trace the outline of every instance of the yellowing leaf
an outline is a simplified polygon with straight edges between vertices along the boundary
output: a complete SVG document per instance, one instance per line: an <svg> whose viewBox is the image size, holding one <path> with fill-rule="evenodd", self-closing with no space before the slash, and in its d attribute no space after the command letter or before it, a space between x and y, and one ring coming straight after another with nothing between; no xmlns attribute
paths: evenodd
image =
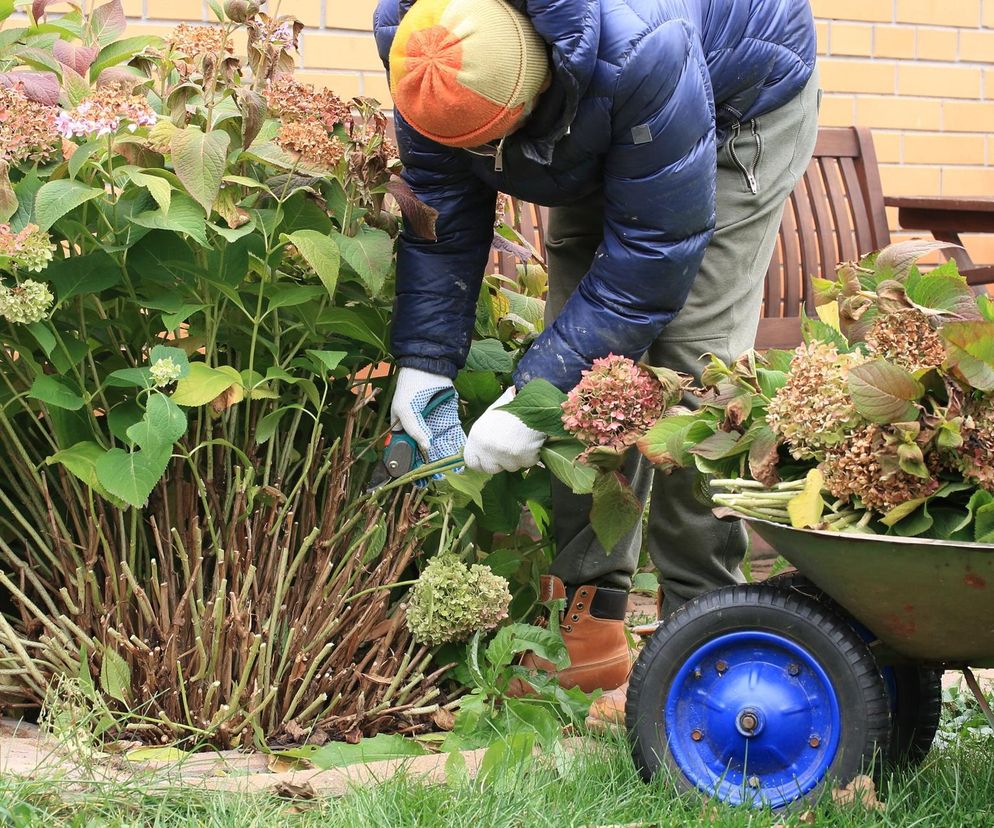
<svg viewBox="0 0 994 828"><path fill-rule="evenodd" d="M900 504L892 509L881 519L881 523L889 527L894 525L917 510L922 504L926 502L927 498L918 498Z"/></svg>
<svg viewBox="0 0 994 828"><path fill-rule="evenodd" d="M824 483L823 474L817 469L812 469L807 473L804 490L788 502L788 512L793 528L807 528L817 526L821 521L825 505L821 494Z"/></svg>
<svg viewBox="0 0 994 828"><path fill-rule="evenodd" d="M816 312L819 319L824 323L841 333L840 314L838 302L832 302L816 306Z"/></svg>
<svg viewBox="0 0 994 828"><path fill-rule="evenodd" d="M124 755L129 761L140 762L150 761L161 762L172 762L181 761L187 758L189 754L184 751L174 747L145 747L129 751Z"/></svg>
<svg viewBox="0 0 994 828"><path fill-rule="evenodd" d="M227 366L215 369L202 362L192 362L186 377L180 379L171 398L177 405L193 407L210 403L233 385L240 382L240 376L236 370Z"/></svg>

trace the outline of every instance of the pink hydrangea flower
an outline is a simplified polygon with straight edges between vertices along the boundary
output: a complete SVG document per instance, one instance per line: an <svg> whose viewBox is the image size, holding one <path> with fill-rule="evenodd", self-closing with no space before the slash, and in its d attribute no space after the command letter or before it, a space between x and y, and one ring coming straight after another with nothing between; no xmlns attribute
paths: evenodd
<svg viewBox="0 0 994 828"><path fill-rule="evenodd" d="M611 354L604 358L595 360L589 370L583 372L580 383L571 391L562 406L564 427L588 447L604 447L623 450L634 444L662 415L666 401L666 392L659 380L647 369L626 357Z"/></svg>
<svg viewBox="0 0 994 828"><path fill-rule="evenodd" d="M132 133L140 126L153 126L156 122L156 116L145 99L126 92L117 85L111 85L95 91L72 110L60 112L56 119L57 130L65 138L115 135L125 121L128 129Z"/></svg>

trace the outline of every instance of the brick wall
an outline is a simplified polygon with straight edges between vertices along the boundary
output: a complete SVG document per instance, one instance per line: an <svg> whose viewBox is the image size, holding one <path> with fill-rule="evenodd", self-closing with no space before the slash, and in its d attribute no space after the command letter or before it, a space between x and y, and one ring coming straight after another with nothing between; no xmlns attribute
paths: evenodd
<svg viewBox="0 0 994 828"><path fill-rule="evenodd" d="M824 126L865 125L873 128L885 193L901 195L994 195L994 0L811 0L817 20L824 97L822 116ZM375 0L281 0L278 13L295 15L308 26L301 46L302 77L317 84L329 86L345 97L361 93L389 103L388 86L369 31ZM208 20L205 0L122 0L132 21L128 34L165 33L179 20ZM994 264L994 237L968 237L967 244L976 261Z"/></svg>

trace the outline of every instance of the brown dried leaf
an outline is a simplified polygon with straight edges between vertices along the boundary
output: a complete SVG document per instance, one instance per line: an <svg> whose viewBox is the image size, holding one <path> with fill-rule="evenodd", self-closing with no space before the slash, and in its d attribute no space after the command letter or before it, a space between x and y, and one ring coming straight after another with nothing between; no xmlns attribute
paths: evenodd
<svg viewBox="0 0 994 828"><path fill-rule="evenodd" d="M272 791L275 795L283 798L292 799L310 800L316 798L316 793L313 787L308 783L297 784L286 782L280 782L273 786Z"/></svg>
<svg viewBox="0 0 994 828"><path fill-rule="evenodd" d="M432 714L432 722L442 731L452 731L455 725L455 718L451 711L444 708L440 708Z"/></svg>
<svg viewBox="0 0 994 828"><path fill-rule="evenodd" d="M267 766L269 772L274 774L289 773L313 767L306 760L290 758L274 754L268 759Z"/></svg>
<svg viewBox="0 0 994 828"><path fill-rule="evenodd" d="M6 161L0 160L0 222L5 222L17 212L19 204L9 179L9 167Z"/></svg>
<svg viewBox="0 0 994 828"><path fill-rule="evenodd" d="M866 775L858 775L848 785L840 789L836 788L832 790L832 799L835 804L843 806L858 805L869 810L883 810L886 806L877 799L875 783L872 778Z"/></svg>
<svg viewBox="0 0 994 828"><path fill-rule="evenodd" d="M399 177L393 175L385 188L398 204L403 215L407 229L413 234L419 238L431 241L437 241L435 224L438 216L438 211L421 201L406 182Z"/></svg>
<svg viewBox="0 0 994 828"><path fill-rule="evenodd" d="M213 410L218 413L240 402L244 399L244 388L238 384L234 384L228 388L212 400L210 404Z"/></svg>

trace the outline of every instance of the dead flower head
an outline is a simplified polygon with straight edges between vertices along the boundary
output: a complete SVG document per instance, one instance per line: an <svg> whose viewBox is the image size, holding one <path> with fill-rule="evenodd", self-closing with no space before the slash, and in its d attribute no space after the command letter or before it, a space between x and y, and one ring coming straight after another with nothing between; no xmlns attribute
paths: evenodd
<svg viewBox="0 0 994 828"><path fill-rule="evenodd" d="M46 161L57 146L58 138L56 127L57 109L31 100L20 91L0 85L0 160L14 163L24 161Z"/></svg>
<svg viewBox="0 0 994 828"><path fill-rule="evenodd" d="M338 124L346 121L350 114L349 107L331 90L323 89L317 92L312 85L300 83L290 73L281 73L272 78L268 83L263 93L269 111L280 117L283 121L319 121L330 131Z"/></svg>
<svg viewBox="0 0 994 828"><path fill-rule="evenodd" d="M589 447L599 446L622 450L634 444L652 427L662 414L666 403L664 387L648 369L623 356L611 355L594 361L591 368L583 373L580 383L571 391L563 405L563 422L566 429Z"/></svg>
<svg viewBox="0 0 994 828"><path fill-rule="evenodd" d="M292 122L282 123L276 140L279 146L299 159L308 166L324 169L333 169L343 157L345 149L341 142L334 136L330 134L322 124L317 122Z"/></svg>
<svg viewBox="0 0 994 828"><path fill-rule="evenodd" d="M915 308L882 314L876 318L866 336L866 343L871 352L913 372L924 369L930 369L940 366L946 358L946 352L939 334L932 326L927 316Z"/></svg>
<svg viewBox="0 0 994 828"><path fill-rule="evenodd" d="M848 386L848 375L852 368L867 360L860 354L840 354L834 345L815 342L796 348L785 385L778 390L768 406L767 420L774 433L783 439L794 457L800 459L821 459L826 449L841 440L845 432L864 422L855 408Z"/></svg>
<svg viewBox="0 0 994 828"><path fill-rule="evenodd" d="M932 495L941 484L934 476L939 469L940 459L933 451L925 456L925 463L933 476L923 478L896 468L888 472L883 461L891 451L890 427L873 424L855 430L827 449L820 467L824 476L825 488L835 497L847 501L856 496L867 507L884 513L903 503Z"/></svg>

